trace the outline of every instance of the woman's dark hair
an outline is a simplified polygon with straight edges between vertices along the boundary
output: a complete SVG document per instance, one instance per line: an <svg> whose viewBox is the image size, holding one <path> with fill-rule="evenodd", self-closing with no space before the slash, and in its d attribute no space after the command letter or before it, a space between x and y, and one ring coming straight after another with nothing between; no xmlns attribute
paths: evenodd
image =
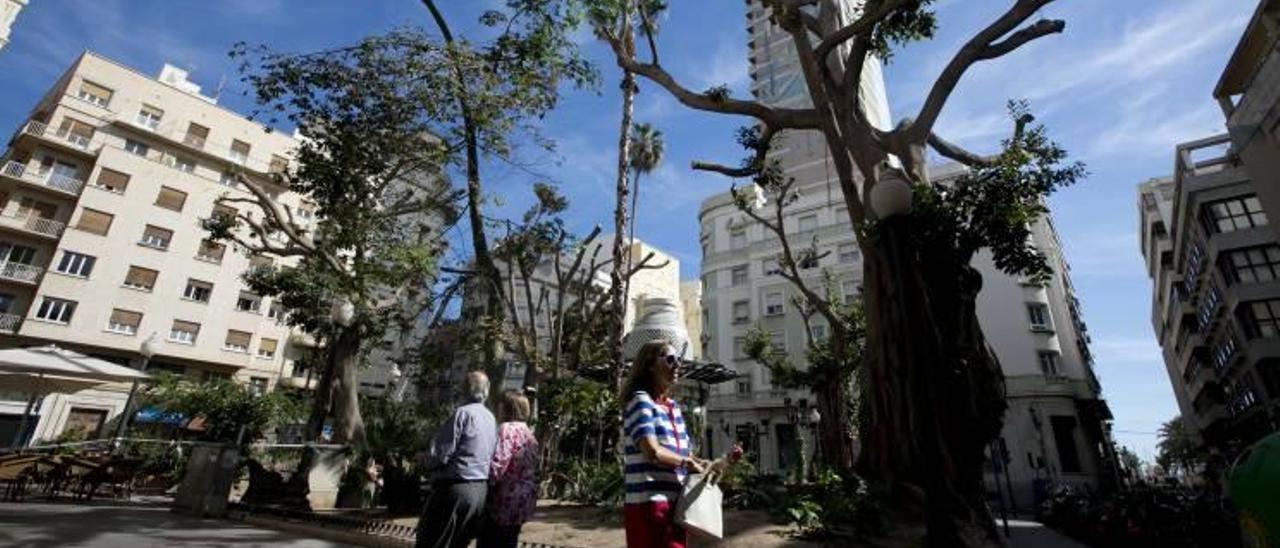
<svg viewBox="0 0 1280 548"><path fill-rule="evenodd" d="M659 359L664 358L664 350L670 346L668 342L663 340L655 340L646 343L640 348L632 364L631 371L623 387L619 400L624 409L629 402L632 395L638 391L644 391L655 397L660 382L659 374L655 367Z"/></svg>

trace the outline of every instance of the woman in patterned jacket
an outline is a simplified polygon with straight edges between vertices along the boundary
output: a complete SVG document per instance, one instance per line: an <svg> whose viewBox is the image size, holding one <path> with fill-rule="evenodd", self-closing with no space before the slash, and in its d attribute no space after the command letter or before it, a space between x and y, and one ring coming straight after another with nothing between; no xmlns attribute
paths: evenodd
<svg viewBox="0 0 1280 548"><path fill-rule="evenodd" d="M538 489L535 475L538 466L539 450L538 442L526 422L530 414L530 404L527 398L514 389L503 393L499 416L502 422L498 429L498 442L490 467L490 490L487 500L487 522L477 541L477 548L513 548L517 546L520 529L532 514L536 504Z"/></svg>

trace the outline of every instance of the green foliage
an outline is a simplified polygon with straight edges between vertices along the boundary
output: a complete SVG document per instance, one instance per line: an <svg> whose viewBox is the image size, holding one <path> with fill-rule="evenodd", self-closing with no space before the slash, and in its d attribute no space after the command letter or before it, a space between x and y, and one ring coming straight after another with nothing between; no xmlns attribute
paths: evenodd
<svg viewBox="0 0 1280 548"><path fill-rule="evenodd" d="M769 332L757 325L747 333L744 349L748 357L768 368L776 385L784 388L817 390L829 383L850 383L862 363L866 322L861 303L856 301L852 304L846 305L834 295L834 285L828 280L826 286L828 295L827 299L843 327L841 334L846 340L838 340L834 337L819 339L809 338L806 347L806 367L799 367L790 360L787 353L774 347ZM811 318L814 314L807 303L798 298L791 304L799 309L804 317Z"/></svg>
<svg viewBox="0 0 1280 548"><path fill-rule="evenodd" d="M929 7L933 0L911 0L885 18L881 23L877 24L869 39L870 51L888 63L893 54L892 45L905 45L910 42L931 39L934 35L937 25L935 13ZM862 11L867 14L877 11L888 0L869 0Z"/></svg>
<svg viewBox="0 0 1280 548"><path fill-rule="evenodd" d="M205 430L199 435L199 440L227 443L236 443L242 426L244 433L243 442L247 443L261 438L268 429L284 424L297 423L303 416L302 404L280 390L255 396L247 386L229 380L219 379L198 384L170 374L156 374L151 385L142 392L141 401L144 406L154 407L165 413L177 413L189 418L203 417Z"/></svg>
<svg viewBox="0 0 1280 548"><path fill-rule="evenodd" d="M864 480L850 473L843 477L830 469L819 473L815 483L800 489L787 508L787 520L797 527L798 536L809 538L829 538L840 535L872 535L882 531L886 521L882 494L877 492Z"/></svg>
<svg viewBox="0 0 1280 548"><path fill-rule="evenodd" d="M1163 424L1159 430L1160 440L1157 447L1156 463L1168 473L1181 469L1182 473L1187 474L1193 473L1197 465L1204 461L1204 456L1199 450L1196 442L1185 420L1181 417L1175 417Z"/></svg>
<svg viewBox="0 0 1280 548"><path fill-rule="evenodd" d="M575 376L568 376L546 381L540 389L539 398L544 412L540 418L544 426L559 432L562 438L578 439L593 434L599 429L616 425L618 418L614 410L619 408L616 393L603 383Z"/></svg>
<svg viewBox="0 0 1280 548"><path fill-rule="evenodd" d="M428 413L412 403L397 402L387 398L375 398L361 397L362 416L365 422L367 441L367 452L380 462L401 459L410 459L419 452L426 450L427 439L424 434L430 425L435 424L443 417Z"/></svg>
<svg viewBox="0 0 1280 548"><path fill-rule="evenodd" d="M559 463L550 473L544 483L544 497L586 504L616 507L620 507L625 499L625 482L620 465L614 461L598 462L586 459L570 459Z"/></svg>
<svg viewBox="0 0 1280 548"><path fill-rule="evenodd" d="M967 265L974 254L983 248L991 250L996 267L1006 274L1024 276L1041 283L1053 274L1048 260L1030 241L1032 225L1049 211L1045 200L1058 189L1071 185L1088 174L1080 162L1067 163L1067 152L1049 139L1043 125L1033 125L1004 141L1003 150L994 165L976 168L949 182L938 185L915 185L915 203L912 218L916 237L921 243L921 256L936 258L949 257L952 264ZM1010 117L1021 127L1032 121L1024 102L1010 102Z"/></svg>
<svg viewBox="0 0 1280 548"><path fill-rule="evenodd" d="M1139 456L1127 447L1121 446L1116 452L1119 462L1125 473L1131 477L1139 477L1142 471L1143 461Z"/></svg>

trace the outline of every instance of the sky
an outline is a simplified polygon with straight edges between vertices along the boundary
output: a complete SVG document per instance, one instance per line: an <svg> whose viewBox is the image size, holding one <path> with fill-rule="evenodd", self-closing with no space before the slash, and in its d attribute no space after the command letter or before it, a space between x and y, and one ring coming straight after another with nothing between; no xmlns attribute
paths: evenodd
<svg viewBox="0 0 1280 548"><path fill-rule="evenodd" d="M977 65L965 76L941 117L938 133L976 151L992 151L1009 131L1004 105L1009 99L1025 99L1056 140L1089 168L1090 177L1050 199L1092 340L1105 396L1114 412L1116 440L1149 460L1154 456L1159 425L1179 413L1150 323L1151 291L1139 250L1136 184L1172 172L1174 145L1225 131L1222 114L1210 94L1257 3L1253 0L1060 0L1042 11L1045 16L1067 20L1065 33L1041 39L999 60ZM93 50L154 76L165 62L190 70L193 79L226 106L247 113L254 107L226 54L234 43L264 44L281 51L307 52L350 43L360 38L404 26L431 26L427 11L415 0L37 0L21 12L9 44L0 54L0 128L18 128L42 94L84 49ZM528 204L530 183L540 179L558 184L571 201L569 226L583 234L596 224L610 225L618 124L618 70L587 31L576 35L600 66L603 83L598 90L567 89L558 109L541 121L540 131L558 144L554 154L522 149L520 165L489 164L486 173L495 211L515 212ZM748 120L691 112L642 80L635 117L664 131L667 158L642 184L636 236L678 257L684 279L698 276L698 205L705 197L727 190L730 180L689 170L692 159L736 163L742 154L733 141L733 130ZM724 84L742 96L748 85L746 31L742 0L672 0L658 41L664 66L693 90ZM936 0L940 27L936 39L900 49L884 70L889 100L895 121L916 111L931 83L960 45L1009 5L1009 0ZM479 6L498 0L441 1L441 6L462 36L482 31L475 17Z"/></svg>

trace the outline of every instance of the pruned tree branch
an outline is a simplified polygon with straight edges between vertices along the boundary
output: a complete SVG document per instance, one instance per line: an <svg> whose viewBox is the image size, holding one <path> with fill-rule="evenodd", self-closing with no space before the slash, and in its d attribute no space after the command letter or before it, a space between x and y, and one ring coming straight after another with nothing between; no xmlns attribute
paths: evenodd
<svg viewBox="0 0 1280 548"><path fill-rule="evenodd" d="M886 0L874 13L865 13L854 22L832 33L821 41L814 51L819 60L825 61L829 53L846 41L860 35L864 36L870 34L878 24L898 9L904 7L908 0Z"/></svg>
<svg viewBox="0 0 1280 548"><path fill-rule="evenodd" d="M927 140L943 108L962 77L974 63L1003 55L1036 38L1061 31L1066 27L1063 21L1043 21L1016 33L997 45L995 41L1008 33L1031 17L1041 8L1055 0L1018 0L1008 11L969 40L956 54L944 69L932 87L919 113L912 123L902 128L908 141L922 143Z"/></svg>
<svg viewBox="0 0 1280 548"><path fill-rule="evenodd" d="M973 153L941 137L935 133L930 133L927 143L943 156L971 167L989 167L995 165L1000 159L1001 154L983 155ZM1012 138L1014 142L1021 140L1027 125L1034 121L1034 116L1028 113L1024 113L1015 120L1015 126Z"/></svg>

